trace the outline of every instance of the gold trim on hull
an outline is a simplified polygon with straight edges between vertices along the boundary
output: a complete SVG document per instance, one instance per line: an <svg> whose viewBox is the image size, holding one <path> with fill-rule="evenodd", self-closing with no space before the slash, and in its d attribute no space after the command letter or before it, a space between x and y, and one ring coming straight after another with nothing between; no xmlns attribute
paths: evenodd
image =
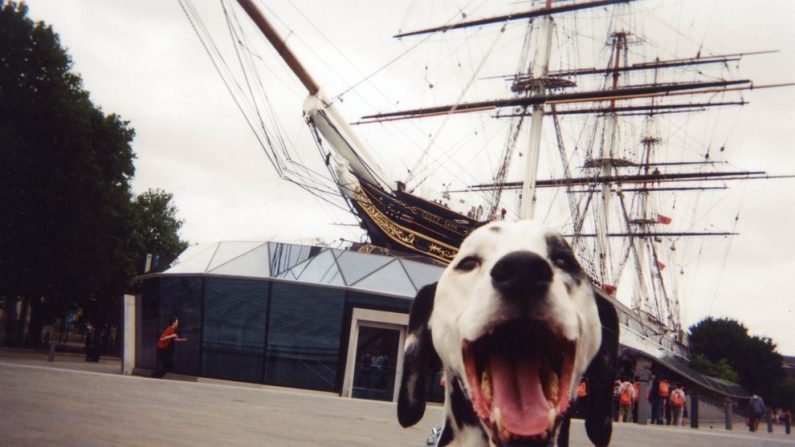
<svg viewBox="0 0 795 447"><path fill-rule="evenodd" d="M379 210L370 200L359 186L353 192L353 198L360 207L385 235L398 244L414 251L420 252L441 262L447 264L454 258L457 253L458 249L452 246L428 237L399 225L393 222ZM429 247L427 251L419 248L414 244L416 240L421 240L427 243Z"/></svg>

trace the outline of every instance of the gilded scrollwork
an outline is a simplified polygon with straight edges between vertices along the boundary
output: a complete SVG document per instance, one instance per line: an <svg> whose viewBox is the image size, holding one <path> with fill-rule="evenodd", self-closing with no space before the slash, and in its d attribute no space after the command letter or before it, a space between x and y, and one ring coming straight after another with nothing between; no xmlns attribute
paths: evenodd
<svg viewBox="0 0 795 447"><path fill-rule="evenodd" d="M358 187L353 193L353 198L362 209L385 234L400 244L414 250L418 250L416 242L418 240L424 241L429 248L425 251L427 255L449 264L457 252L456 248L401 227L393 222L387 217L372 203L367 195Z"/></svg>

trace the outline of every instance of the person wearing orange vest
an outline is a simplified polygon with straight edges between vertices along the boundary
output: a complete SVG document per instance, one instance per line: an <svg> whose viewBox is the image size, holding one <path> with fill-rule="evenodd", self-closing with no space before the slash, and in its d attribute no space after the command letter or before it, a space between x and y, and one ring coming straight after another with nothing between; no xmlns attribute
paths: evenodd
<svg viewBox="0 0 795 447"><path fill-rule="evenodd" d="M168 372L173 369L173 363L174 345L173 341L187 341L187 338L180 338L176 331L180 321L175 317L171 317L168 322L169 324L161 334L156 343L157 353L157 363L155 371L152 373L152 377L161 378Z"/></svg>
<svg viewBox="0 0 795 447"><path fill-rule="evenodd" d="M672 409L673 417L673 424L676 426L682 426L684 408L686 404L686 396L683 389L681 385L677 384L673 390L670 395L670 404Z"/></svg>
<svg viewBox="0 0 795 447"><path fill-rule="evenodd" d="M638 415L639 411L640 384L640 380L639 377L635 376L633 382L632 382L635 393L635 398L633 402L632 411L632 421L636 423L640 420Z"/></svg>
<svg viewBox="0 0 795 447"><path fill-rule="evenodd" d="M633 384L628 380L621 379L618 390L619 410L620 415L619 420L626 422L630 422L633 403L635 400L635 389Z"/></svg>

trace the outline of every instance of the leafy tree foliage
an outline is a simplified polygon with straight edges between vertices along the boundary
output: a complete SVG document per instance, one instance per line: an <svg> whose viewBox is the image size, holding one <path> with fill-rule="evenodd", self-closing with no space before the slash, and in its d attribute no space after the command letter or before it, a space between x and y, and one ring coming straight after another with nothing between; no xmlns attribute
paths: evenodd
<svg viewBox="0 0 795 447"><path fill-rule="evenodd" d="M725 358L720 359L717 363L710 360L702 354L696 353L691 356L690 362L690 366L697 371L710 376L720 378L737 384L740 380L737 372L728 362Z"/></svg>
<svg viewBox="0 0 795 447"><path fill-rule="evenodd" d="M49 25L28 19L26 5L0 0L0 295L10 316L6 336L6 343L20 342L22 331L14 327L15 314L18 300L23 302L23 312L31 308L28 344L37 344L42 325L71 308L82 308L98 326L118 318L118 301L129 281L138 271L138 258L152 239L157 241L168 262L183 245L175 234L182 222L175 220L176 209L168 203L172 197L161 191L146 193L134 202L130 185L134 172L132 143L135 133L127 121L114 114L107 115L92 103L80 77L72 72L72 61L60 44L58 36Z"/></svg>
<svg viewBox="0 0 795 447"><path fill-rule="evenodd" d="M140 245L138 264L139 268L139 273L143 273L143 267L145 263L145 255L148 253L153 255L154 259L150 270L154 272L165 270L189 244L179 238L178 231L184 223L177 218L177 208L172 204L173 195L160 189L150 189L135 198L134 204L136 213L137 240Z"/></svg>
<svg viewBox="0 0 795 447"><path fill-rule="evenodd" d="M773 399L770 404L784 408L788 408L791 412L795 410L795 379L790 377L775 383L773 390Z"/></svg>
<svg viewBox="0 0 795 447"><path fill-rule="evenodd" d="M775 384L783 377L782 357L776 350L776 345L770 338L753 336L749 335L746 327L737 321L725 318L716 319L709 317L690 327L690 340L691 356L701 355L714 364L718 364L722 361L731 366L739 374L739 383L745 387L748 391L758 393L767 400L773 400Z"/></svg>

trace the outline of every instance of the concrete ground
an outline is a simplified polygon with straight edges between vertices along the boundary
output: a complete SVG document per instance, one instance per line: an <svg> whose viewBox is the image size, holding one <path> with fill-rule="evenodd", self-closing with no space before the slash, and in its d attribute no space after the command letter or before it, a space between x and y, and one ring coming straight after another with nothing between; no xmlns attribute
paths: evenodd
<svg viewBox="0 0 795 447"><path fill-rule="evenodd" d="M404 429L397 424L394 403L341 398L334 394L194 378L174 375L161 380L144 377L120 375L120 359L104 359L99 363L86 363L80 356L60 354L50 364L45 353L0 349L0 446L186 446L379 446L423 446L432 426L442 421L442 408L430 405L423 420L415 427ZM783 434L778 426L775 433L750 433L744 430L698 429L618 424L614 431L612 447L664 446L669 447L730 447L795 445L793 436ZM572 423L572 446L589 446L581 421Z"/></svg>

